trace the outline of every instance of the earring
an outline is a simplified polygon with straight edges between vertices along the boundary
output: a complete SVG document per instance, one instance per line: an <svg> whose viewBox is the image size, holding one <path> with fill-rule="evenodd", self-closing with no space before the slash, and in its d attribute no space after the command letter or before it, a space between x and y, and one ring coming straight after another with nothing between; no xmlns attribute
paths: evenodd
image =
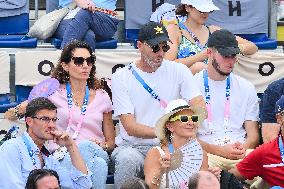
<svg viewBox="0 0 284 189"><path fill-rule="evenodd" d="M174 137L172 132L171 131L170 138L170 143L172 143Z"/></svg>

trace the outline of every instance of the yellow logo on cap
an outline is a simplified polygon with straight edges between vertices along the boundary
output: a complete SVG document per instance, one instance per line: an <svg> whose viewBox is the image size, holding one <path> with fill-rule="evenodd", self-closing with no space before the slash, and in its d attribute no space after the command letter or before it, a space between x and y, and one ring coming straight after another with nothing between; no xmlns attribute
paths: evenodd
<svg viewBox="0 0 284 189"><path fill-rule="evenodd" d="M154 29L156 30L156 34L160 34L158 33L162 34L165 32L163 32L163 28L158 26L155 28Z"/></svg>

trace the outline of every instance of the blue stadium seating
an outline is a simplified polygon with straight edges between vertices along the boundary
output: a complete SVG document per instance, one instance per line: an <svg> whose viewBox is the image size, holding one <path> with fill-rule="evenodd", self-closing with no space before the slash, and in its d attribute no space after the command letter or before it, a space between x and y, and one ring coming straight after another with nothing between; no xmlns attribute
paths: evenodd
<svg viewBox="0 0 284 189"><path fill-rule="evenodd" d="M16 85L15 87L16 95L15 101L18 103L20 103L28 99L30 91L31 91L33 87L31 86Z"/></svg>
<svg viewBox="0 0 284 189"><path fill-rule="evenodd" d="M29 28L29 16L28 12L23 14L14 16L4 17L0 17L0 48L33 48L37 46L37 40L36 38L32 38L25 36L28 32ZM6 27L1 27L4 26Z"/></svg>
<svg viewBox="0 0 284 189"><path fill-rule="evenodd" d="M267 34L263 33L258 33L254 34L236 34L239 36L250 41L254 42L260 50L261 49L276 49L277 47L277 40L272 39L268 38Z"/></svg>
<svg viewBox="0 0 284 189"><path fill-rule="evenodd" d="M96 44L96 49L116 49L117 47L117 40L113 38L110 38L112 39L101 41L97 41ZM52 43L55 47L55 48L59 49L61 45L62 41L61 39L56 38L52 38L51 41L51 45Z"/></svg>
<svg viewBox="0 0 284 189"><path fill-rule="evenodd" d="M0 94L0 113L4 113L5 112L10 108L15 106L18 104L15 102L11 102L11 98L9 94Z"/></svg>

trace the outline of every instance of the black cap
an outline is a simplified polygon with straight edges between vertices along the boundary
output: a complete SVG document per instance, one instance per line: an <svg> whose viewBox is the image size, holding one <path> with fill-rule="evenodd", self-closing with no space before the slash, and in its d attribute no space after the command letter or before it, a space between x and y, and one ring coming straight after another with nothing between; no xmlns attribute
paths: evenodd
<svg viewBox="0 0 284 189"><path fill-rule="evenodd" d="M238 54L241 52L238 46L238 43L234 34L229 31L225 29L221 29L221 30L214 31L210 36L208 40L207 46L209 47L213 47L223 56L229 56Z"/></svg>
<svg viewBox="0 0 284 189"><path fill-rule="evenodd" d="M169 41L170 41L169 36L168 38L168 33L166 29L162 24L155 22L148 22L147 24L143 25L139 32L138 36L138 40L142 42L146 42L148 45L153 46L154 46L162 42Z"/></svg>

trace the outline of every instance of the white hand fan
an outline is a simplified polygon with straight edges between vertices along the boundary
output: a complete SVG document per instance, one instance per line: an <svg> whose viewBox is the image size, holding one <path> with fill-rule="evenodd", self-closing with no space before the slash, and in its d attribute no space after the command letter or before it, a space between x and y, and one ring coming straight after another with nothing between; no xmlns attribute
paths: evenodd
<svg viewBox="0 0 284 189"><path fill-rule="evenodd" d="M166 187L169 188L179 188L180 184L186 181L188 181L192 174L198 172L200 169L202 164L203 158L203 151L201 145L198 143L196 139L194 139L180 148L176 150L175 151L171 156L171 166L166 174Z"/></svg>

